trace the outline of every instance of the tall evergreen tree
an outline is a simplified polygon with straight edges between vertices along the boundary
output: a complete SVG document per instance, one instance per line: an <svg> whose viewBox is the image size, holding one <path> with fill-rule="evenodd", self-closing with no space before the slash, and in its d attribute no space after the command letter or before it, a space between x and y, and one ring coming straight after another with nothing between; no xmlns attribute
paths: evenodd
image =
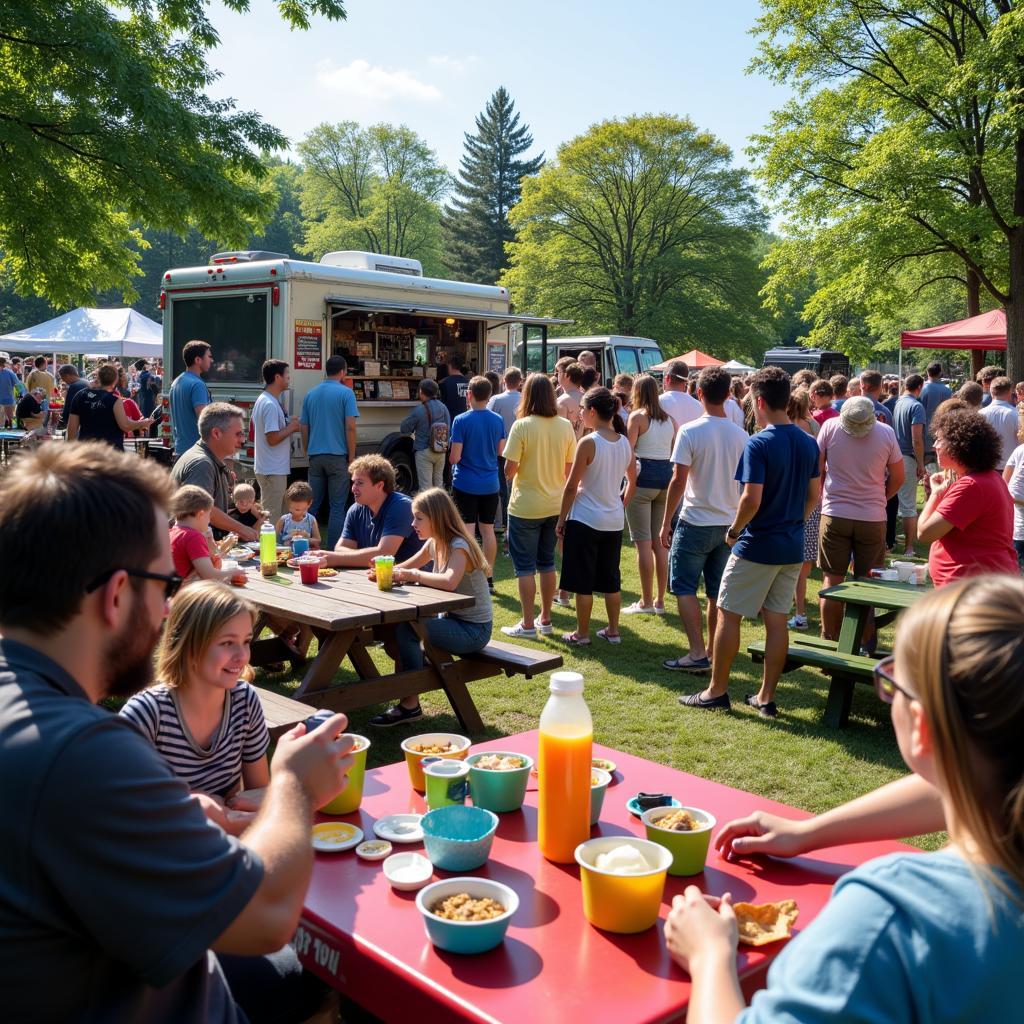
<svg viewBox="0 0 1024 1024"><path fill-rule="evenodd" d="M520 199L522 178L538 173L544 161L544 154L531 159L518 159L534 144L528 125L522 124L506 88L500 86L475 120L476 134L465 134L465 150L450 207L445 210L442 222L445 234L446 260L450 270L458 279L485 284L495 284L507 263L504 245L515 237L508 220L508 212Z"/></svg>

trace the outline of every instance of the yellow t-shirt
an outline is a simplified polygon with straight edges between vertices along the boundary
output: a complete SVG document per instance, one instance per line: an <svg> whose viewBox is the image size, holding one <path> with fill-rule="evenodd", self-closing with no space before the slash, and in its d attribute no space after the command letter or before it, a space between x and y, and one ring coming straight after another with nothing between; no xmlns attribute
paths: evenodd
<svg viewBox="0 0 1024 1024"><path fill-rule="evenodd" d="M46 399L52 399L55 386L55 379L50 373L44 370L34 369L28 376L25 382L26 390L31 391L38 386L44 389Z"/></svg>
<svg viewBox="0 0 1024 1024"><path fill-rule="evenodd" d="M565 479L565 466L573 460L576 442L571 424L562 416L546 417L532 415L515 421L509 433L503 454L505 459L520 464L513 482L509 505L509 514L524 519L540 519L559 514Z"/></svg>

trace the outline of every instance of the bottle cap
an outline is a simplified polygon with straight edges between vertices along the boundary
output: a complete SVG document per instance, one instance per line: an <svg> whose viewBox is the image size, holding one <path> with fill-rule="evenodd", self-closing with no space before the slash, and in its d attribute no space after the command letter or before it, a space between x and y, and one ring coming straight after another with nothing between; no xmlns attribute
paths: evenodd
<svg viewBox="0 0 1024 1024"><path fill-rule="evenodd" d="M550 692L556 694L577 694L582 693L584 686L584 678L580 673L567 671L553 673L550 680Z"/></svg>

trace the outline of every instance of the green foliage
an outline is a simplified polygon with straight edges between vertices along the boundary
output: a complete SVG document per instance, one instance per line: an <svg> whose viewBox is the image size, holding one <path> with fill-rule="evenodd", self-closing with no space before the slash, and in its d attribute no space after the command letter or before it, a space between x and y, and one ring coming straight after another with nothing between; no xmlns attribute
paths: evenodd
<svg viewBox="0 0 1024 1024"><path fill-rule="evenodd" d="M655 337L669 353L697 346L727 357L756 358L772 340L756 296L761 282L755 253L764 219L745 172L732 166L730 149L709 133L698 130L690 120L666 115L646 115L604 122L559 147L557 158L524 182L522 198L509 216L518 238L509 245L510 268L504 276L518 308L561 314L576 320L572 333L611 333Z"/></svg>
<svg viewBox="0 0 1024 1024"><path fill-rule="evenodd" d="M442 217L445 242L445 259L450 272L456 279L494 285L506 265L505 247L515 237L507 215L520 198L522 178L538 173L544 161L543 155L527 160L518 159L534 144L527 125L520 125L513 101L503 86L489 98L484 112L476 117L476 134L465 134L465 150L450 207Z"/></svg>
<svg viewBox="0 0 1024 1024"><path fill-rule="evenodd" d="M96 0L57 0L47 3L5 4L0 42L0 268L21 292L44 296L60 307L86 302L96 291L117 288L130 298L146 241L139 223L156 230L184 232L191 228L230 242L243 242L272 212L273 194L261 183L265 173L258 152L283 148L285 137L254 113L236 111L230 101L213 101L204 92L216 77L206 64L206 52L218 42L202 0L125 0L109 5ZM293 27L304 28L313 13L335 19L345 17L342 0L278 0L282 17ZM248 10L248 0L224 0L225 6L238 11Z"/></svg>
<svg viewBox="0 0 1024 1024"><path fill-rule="evenodd" d="M298 145L304 168L300 181L301 209L306 221L302 249L316 259L332 249L356 249L420 259L427 274L440 271L440 202L450 187L449 176L427 144L409 128L380 123L364 129L354 122L343 122L337 125L320 124Z"/></svg>

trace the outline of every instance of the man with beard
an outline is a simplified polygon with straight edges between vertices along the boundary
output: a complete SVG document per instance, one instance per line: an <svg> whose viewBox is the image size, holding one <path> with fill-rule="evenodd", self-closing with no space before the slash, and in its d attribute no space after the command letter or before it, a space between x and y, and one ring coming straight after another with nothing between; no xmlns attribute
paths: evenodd
<svg viewBox="0 0 1024 1024"><path fill-rule="evenodd" d="M105 698L127 696L151 683L151 653L179 579L173 573L167 529L168 476L155 464L123 455L100 443L46 446L18 461L0 481L0 772L6 792L0 810L0 982L6 1021L292 1021L317 1011L324 991L303 972L287 943L296 928L314 860L309 840L313 812L342 789L350 762L345 716L337 714L309 735L301 724L279 740L263 808L241 842L209 823L188 790L131 723L97 704ZM63 556L69 542L76 545L75 559Z"/></svg>

